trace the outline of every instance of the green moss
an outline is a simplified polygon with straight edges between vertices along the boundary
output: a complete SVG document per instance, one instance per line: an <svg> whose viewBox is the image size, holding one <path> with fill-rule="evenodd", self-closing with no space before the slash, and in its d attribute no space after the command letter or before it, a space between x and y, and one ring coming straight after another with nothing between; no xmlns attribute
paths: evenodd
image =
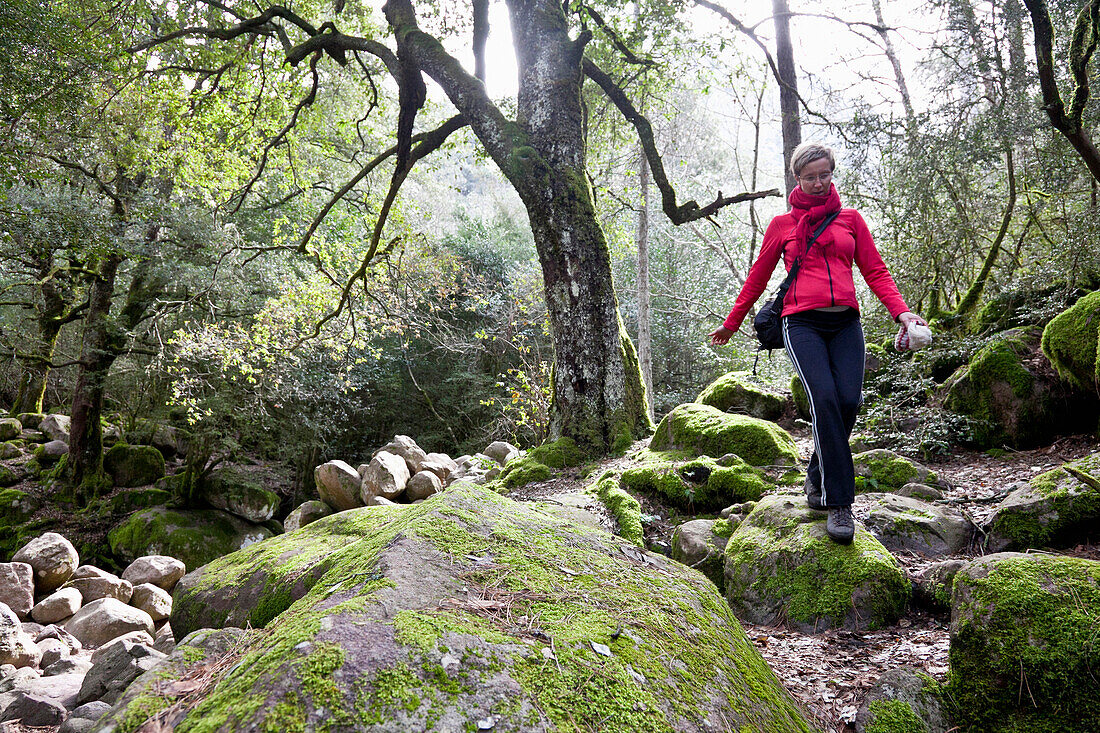
<svg viewBox="0 0 1100 733"><path fill-rule="evenodd" d="M733 503L756 500L771 486L761 471L741 461L728 466L720 466L713 458L703 457L683 463L653 463L630 469L622 473L622 485L633 492L663 495L677 506L702 510L714 510L723 508Z"/></svg>
<svg viewBox="0 0 1100 733"><path fill-rule="evenodd" d="M957 573L954 583L950 667L946 691L955 704L955 715L965 731L999 730L1026 733L1083 731L1082 721L1100 721L1100 698L1095 693L1095 671L1100 660L1100 563L1074 558L1043 556L990 556Z"/></svg>
<svg viewBox="0 0 1100 733"><path fill-rule="evenodd" d="M108 543L115 556L127 563L145 554L165 554L182 560L189 569L198 567L238 549L246 537L254 541L270 536L270 531L222 512L213 510L177 511L157 506L137 512L108 532Z"/></svg>
<svg viewBox="0 0 1100 733"><path fill-rule="evenodd" d="M734 530L728 518L723 518L715 521L713 529L714 534L720 537L726 538L728 539L732 534Z"/></svg>
<svg viewBox="0 0 1100 733"><path fill-rule="evenodd" d="M133 446L119 442L104 454L104 469L111 477L116 486L133 487L152 484L165 475L165 463L163 455L153 446Z"/></svg>
<svg viewBox="0 0 1100 733"><path fill-rule="evenodd" d="M798 375L794 374L791 379L790 385L793 401L799 416L805 420L812 420L812 415L808 395Z"/></svg>
<svg viewBox="0 0 1100 733"><path fill-rule="evenodd" d="M690 403L678 406L661 421L650 444L650 449L657 451L675 447L690 450L697 454L719 457L732 452L751 465L795 465L798 461L798 452L793 440L787 432L773 423L742 415L728 414L707 405Z"/></svg>
<svg viewBox="0 0 1100 733"><path fill-rule="evenodd" d="M1070 546L1090 537L1100 514L1100 491L1067 471L1066 467L1091 478L1095 484L1100 484L1100 455L1091 455L1033 477L1026 488L1015 491L999 506L992 520L989 535L1008 548L1019 549Z"/></svg>
<svg viewBox="0 0 1100 733"><path fill-rule="evenodd" d="M544 481L550 478L552 474L550 467L528 455L521 458L514 459L507 464L498 479L504 488L511 489L518 488L535 481Z"/></svg>
<svg viewBox="0 0 1100 733"><path fill-rule="evenodd" d="M119 733L132 733L137 730L151 717L170 706L171 701L165 697L152 695L143 695L136 698L127 705L125 713L120 720L117 729Z"/></svg>
<svg viewBox="0 0 1100 733"><path fill-rule="evenodd" d="M644 536L641 519L641 507L639 502L620 486L619 475L613 472L605 472L596 483L596 494L614 517L619 527L619 534L625 539L639 546L644 546Z"/></svg>
<svg viewBox="0 0 1100 733"><path fill-rule="evenodd" d="M935 473L903 457L885 449L875 449L857 454L852 458L855 468L857 493L868 491L890 491L898 489L910 482L929 483L936 483L938 479Z"/></svg>
<svg viewBox="0 0 1100 733"><path fill-rule="evenodd" d="M786 399L754 381L752 375L747 372L731 372L723 375L709 385L700 393L695 402L711 406L724 412L728 411L745 414L767 420L774 420L781 417L786 406Z"/></svg>
<svg viewBox="0 0 1100 733"><path fill-rule="evenodd" d="M692 460L697 457L693 451L676 449L657 451L647 448L643 448L630 456L637 462L645 463L684 462Z"/></svg>
<svg viewBox="0 0 1100 733"><path fill-rule="evenodd" d="M870 704L869 709L872 716L871 721L865 728L866 733L928 733L927 725L921 720L907 703L899 700L876 700Z"/></svg>
<svg viewBox="0 0 1100 733"><path fill-rule="evenodd" d="M530 449L527 453L527 457L532 459L549 467L558 469L581 465L587 457L572 438L564 437Z"/></svg>
<svg viewBox="0 0 1100 733"><path fill-rule="evenodd" d="M1047 324L1042 333L1041 348L1061 378L1086 391L1096 392L1100 383L1097 356L1098 332L1100 328L1100 290L1083 297L1076 304L1057 316Z"/></svg>

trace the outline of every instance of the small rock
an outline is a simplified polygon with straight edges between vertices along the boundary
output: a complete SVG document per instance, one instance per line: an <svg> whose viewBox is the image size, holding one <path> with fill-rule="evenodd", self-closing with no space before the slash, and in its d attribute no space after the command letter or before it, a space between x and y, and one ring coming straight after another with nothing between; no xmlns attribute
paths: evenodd
<svg viewBox="0 0 1100 733"><path fill-rule="evenodd" d="M443 487L441 479L433 472L424 470L417 473L411 477L406 487L406 495L410 501L414 501L426 498L442 490Z"/></svg>
<svg viewBox="0 0 1100 733"><path fill-rule="evenodd" d="M12 562L23 562L31 565L34 570L34 579L36 592L41 595L60 587L72 576L79 563L79 556L74 546L65 538L58 533L48 532L31 541L18 550L12 558Z"/></svg>
<svg viewBox="0 0 1100 733"><path fill-rule="evenodd" d="M106 655L113 654L116 647L139 644L138 645L152 646L154 642L153 636L144 631L133 631L117 638L102 646L91 653L90 660L93 665Z"/></svg>
<svg viewBox="0 0 1100 733"><path fill-rule="evenodd" d="M8 441L18 437L23 432L23 425L15 418L2 418L0 421L0 441Z"/></svg>
<svg viewBox="0 0 1100 733"><path fill-rule="evenodd" d="M30 429L37 430L46 415L42 413L21 413L16 415L16 419L22 424L24 430Z"/></svg>
<svg viewBox="0 0 1100 733"><path fill-rule="evenodd" d="M362 482L360 492L360 498L365 505L369 497L378 496L388 499L395 499L403 493L410 478L409 468L404 459L397 455L384 451L379 451L365 468L361 468Z"/></svg>
<svg viewBox="0 0 1100 733"><path fill-rule="evenodd" d="M133 586L128 580L123 580L112 574L90 565L85 565L78 568L65 587L78 589L85 603L105 598L113 598L128 604L133 591Z"/></svg>
<svg viewBox="0 0 1100 733"><path fill-rule="evenodd" d="M316 500L309 500L300 505L287 516L284 522L284 532L292 532L332 513L332 509L322 501Z"/></svg>
<svg viewBox="0 0 1100 733"><path fill-rule="evenodd" d="M362 503L359 497L362 480L359 474L348 464L339 460L333 460L316 467L314 473L315 481L321 500L338 511L342 511L359 507Z"/></svg>
<svg viewBox="0 0 1100 733"><path fill-rule="evenodd" d="M428 453L425 459L420 466L420 471L430 471L438 476L441 480L444 486L449 484L453 475L458 472L459 468L458 464L446 454L442 453Z"/></svg>
<svg viewBox="0 0 1100 733"><path fill-rule="evenodd" d="M36 621L43 624L51 624L62 621L73 615L81 607L83 599L79 590L74 587L66 587L56 591L40 601L31 609L31 617Z"/></svg>
<svg viewBox="0 0 1100 733"><path fill-rule="evenodd" d="M151 635L154 631L154 624L148 613L130 606L114 598L105 598L91 602L83 607L63 627L87 647L98 647L116 638L132 631L143 630Z"/></svg>
<svg viewBox="0 0 1100 733"><path fill-rule="evenodd" d="M49 465L55 464L64 456L68 454L69 450L68 443L60 440L51 440L42 445L40 451L36 451L36 455L42 463Z"/></svg>
<svg viewBox="0 0 1100 733"><path fill-rule="evenodd" d="M906 484L892 493L894 493L900 496L918 499L924 501L935 501L943 499L943 493L938 489L928 485L914 482Z"/></svg>
<svg viewBox="0 0 1100 733"><path fill-rule="evenodd" d="M32 727L59 726L65 719L67 712L63 705L49 697L24 693L19 691L6 693L13 696L0 717L4 721L19 721L23 726Z"/></svg>
<svg viewBox="0 0 1100 733"><path fill-rule="evenodd" d="M172 598L167 591L150 583L146 583L134 587L130 603L134 607L147 612L155 622L168 618L171 614Z"/></svg>
<svg viewBox="0 0 1100 733"><path fill-rule="evenodd" d="M59 677L65 675L76 675L83 677L91 667L92 663L88 659L78 657L70 656L61 659L43 670L43 677Z"/></svg>
<svg viewBox="0 0 1100 733"><path fill-rule="evenodd" d="M57 639L66 644L71 653L76 653L82 650L83 646L79 640L63 628L55 625L51 625L42 629L34 638L36 643L42 642L46 639Z"/></svg>
<svg viewBox="0 0 1100 733"><path fill-rule="evenodd" d="M57 414L51 414L42 419L38 426L38 430L46 435L52 440L64 441L65 443L69 443L69 438L71 423L69 416Z"/></svg>
<svg viewBox="0 0 1100 733"><path fill-rule="evenodd" d="M24 667L16 669L11 665L3 665L4 667L13 669L14 671L0 678L0 693L7 693L17 689L22 689L30 682L39 679L40 673L32 667Z"/></svg>
<svg viewBox="0 0 1100 733"><path fill-rule="evenodd" d="M150 583L170 592L176 584L186 573L186 568L184 563L178 559L163 555L149 555L135 559L123 572L121 577L135 586L142 584Z"/></svg>
<svg viewBox="0 0 1100 733"><path fill-rule="evenodd" d="M483 453L495 461L502 466L520 455L520 450L511 444L504 441L495 441L486 447Z"/></svg>
<svg viewBox="0 0 1100 733"><path fill-rule="evenodd" d="M10 608L21 618L25 618L34 606L34 591L33 570L30 564L22 562L0 563L0 603L4 603Z"/></svg>
<svg viewBox="0 0 1100 733"><path fill-rule="evenodd" d="M172 628L169 622L165 622L157 631L156 637L153 646L154 648L163 653L168 654L175 648L176 642Z"/></svg>
<svg viewBox="0 0 1100 733"><path fill-rule="evenodd" d="M384 451L399 456L405 460L410 474L414 474L423 470L423 463L427 456L424 450L419 447L411 437L403 435L395 435L393 440L374 454Z"/></svg>
<svg viewBox="0 0 1100 733"><path fill-rule="evenodd" d="M41 652L41 657L40 664L42 668L46 668L63 658L69 656L70 651L67 645L58 639L49 638L36 643Z"/></svg>
<svg viewBox="0 0 1100 733"><path fill-rule="evenodd" d="M0 443L0 460L8 460L20 457L22 453L21 449L15 444L8 442Z"/></svg>

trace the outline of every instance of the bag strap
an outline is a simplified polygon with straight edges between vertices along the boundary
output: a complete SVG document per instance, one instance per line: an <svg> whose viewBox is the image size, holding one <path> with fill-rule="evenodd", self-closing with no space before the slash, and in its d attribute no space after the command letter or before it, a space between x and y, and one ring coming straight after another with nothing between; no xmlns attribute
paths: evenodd
<svg viewBox="0 0 1100 733"><path fill-rule="evenodd" d="M794 281L800 269L802 261L808 254L813 244L831 223L836 219L840 212L839 210L828 215L817 228L808 242L805 251L796 259L783 283L781 284L777 293L778 303L783 304L787 292Z"/></svg>

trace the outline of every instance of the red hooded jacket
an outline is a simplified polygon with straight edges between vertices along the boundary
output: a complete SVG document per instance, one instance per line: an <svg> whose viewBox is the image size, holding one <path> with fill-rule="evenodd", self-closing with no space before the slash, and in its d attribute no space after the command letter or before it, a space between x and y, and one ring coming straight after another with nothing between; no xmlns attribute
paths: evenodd
<svg viewBox="0 0 1100 733"><path fill-rule="evenodd" d="M853 209L842 209L837 217L814 243L786 297L782 314L786 316L807 310L835 306L849 306L858 310L852 267L854 261L872 291L886 307L894 319L909 310L876 247L866 224L859 212ZM799 254L795 240L795 219L789 212L773 218L765 234L760 253L752 267L729 315L723 325L731 331L737 332L749 309L766 288L781 254L788 271Z"/></svg>

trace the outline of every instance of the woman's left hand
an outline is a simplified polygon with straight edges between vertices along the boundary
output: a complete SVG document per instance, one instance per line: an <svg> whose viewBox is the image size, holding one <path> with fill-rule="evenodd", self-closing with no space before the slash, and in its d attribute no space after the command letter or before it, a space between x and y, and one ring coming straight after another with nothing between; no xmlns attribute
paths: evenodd
<svg viewBox="0 0 1100 733"><path fill-rule="evenodd" d="M911 322L926 326L928 325L926 321L918 315L912 312L906 311L899 315L897 319L898 323L907 328Z"/></svg>

